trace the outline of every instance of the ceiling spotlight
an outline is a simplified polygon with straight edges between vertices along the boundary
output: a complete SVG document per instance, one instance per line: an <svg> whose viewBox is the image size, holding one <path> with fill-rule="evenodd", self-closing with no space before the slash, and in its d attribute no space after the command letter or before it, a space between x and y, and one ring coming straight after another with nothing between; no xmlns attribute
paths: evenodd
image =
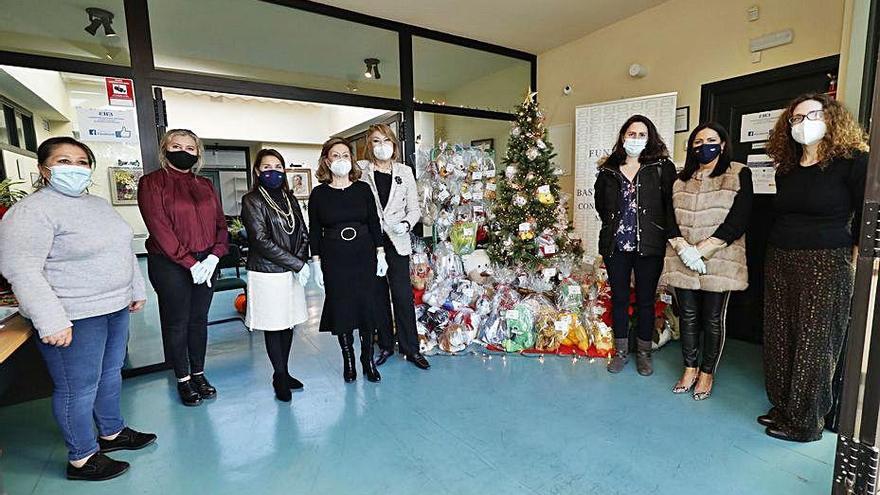
<svg viewBox="0 0 880 495"><path fill-rule="evenodd" d="M116 37L117 33L113 29L111 25L114 17L114 14L106 10L94 7L86 8L90 24L84 30L93 36L95 36L99 28L103 26L105 35L108 37Z"/></svg>
<svg viewBox="0 0 880 495"><path fill-rule="evenodd" d="M373 58L368 58L364 60L366 67L364 74L364 77L370 79L381 79L381 75L378 69L379 59Z"/></svg>

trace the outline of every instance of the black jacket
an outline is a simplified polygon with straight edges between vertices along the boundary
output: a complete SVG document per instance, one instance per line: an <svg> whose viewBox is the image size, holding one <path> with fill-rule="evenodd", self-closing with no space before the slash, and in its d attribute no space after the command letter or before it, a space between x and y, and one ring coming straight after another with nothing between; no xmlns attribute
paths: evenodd
<svg viewBox="0 0 880 495"><path fill-rule="evenodd" d="M672 203L672 187L676 177L676 170L674 165L668 158L657 161L643 164L635 178L638 207L638 253L643 256L663 256L670 233L676 225L674 210ZM594 187L596 209L602 223L599 238L599 252L604 258L614 253L616 233L621 219L620 196L621 181L625 179L618 167L600 167Z"/></svg>
<svg viewBox="0 0 880 495"><path fill-rule="evenodd" d="M293 236L284 231L280 216L269 205L260 192L256 190L245 194L242 200L242 221L246 230L249 248L246 268L250 271L270 273L280 273L288 271L300 272L309 256L309 239L306 225L296 199L289 193L296 221Z"/></svg>

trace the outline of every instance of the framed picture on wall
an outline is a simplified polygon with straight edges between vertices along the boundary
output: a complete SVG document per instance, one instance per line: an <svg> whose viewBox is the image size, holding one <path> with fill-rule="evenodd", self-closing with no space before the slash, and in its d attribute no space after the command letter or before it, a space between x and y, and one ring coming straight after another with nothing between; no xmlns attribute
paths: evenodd
<svg viewBox="0 0 880 495"><path fill-rule="evenodd" d="M472 140L470 146L478 148L484 151L490 151L494 150L494 138L486 138L488 139Z"/></svg>
<svg viewBox="0 0 880 495"><path fill-rule="evenodd" d="M109 189L112 205L137 205L137 199L138 183L143 174L143 168L119 167L108 167L109 179Z"/></svg>
<svg viewBox="0 0 880 495"><path fill-rule="evenodd" d="M312 170L304 167L302 168L294 168L285 170L289 186L294 195L298 199L308 199L309 196L312 189L311 180Z"/></svg>

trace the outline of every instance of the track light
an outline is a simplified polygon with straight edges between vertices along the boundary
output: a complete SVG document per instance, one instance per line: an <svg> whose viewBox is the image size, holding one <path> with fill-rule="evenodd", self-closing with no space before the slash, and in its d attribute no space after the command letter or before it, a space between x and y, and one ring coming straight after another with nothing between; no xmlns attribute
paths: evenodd
<svg viewBox="0 0 880 495"><path fill-rule="evenodd" d="M116 37L117 33L113 29L111 24L115 14L100 8L91 7L86 9L87 14L89 17L89 24L84 30L93 36L95 36L99 28L103 26L104 30L105 36L110 37Z"/></svg>
<svg viewBox="0 0 880 495"><path fill-rule="evenodd" d="M364 77L370 79L381 79L381 75L378 69L379 59L373 58L368 58L364 60L366 67L364 74Z"/></svg>

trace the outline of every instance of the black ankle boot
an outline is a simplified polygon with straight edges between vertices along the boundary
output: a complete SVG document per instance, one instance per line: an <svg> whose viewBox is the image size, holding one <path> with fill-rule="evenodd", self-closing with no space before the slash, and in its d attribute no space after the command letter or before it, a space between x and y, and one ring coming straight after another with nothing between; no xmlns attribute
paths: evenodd
<svg viewBox="0 0 880 495"><path fill-rule="evenodd" d="M343 377L346 383L349 383L355 381L357 376L355 365L355 360L353 346L353 336L350 334L340 334L338 338L343 358Z"/></svg>
<svg viewBox="0 0 880 495"><path fill-rule="evenodd" d="M276 398L280 401L285 402L290 402L292 399L292 394L289 385L288 378L286 373L278 374L280 373L273 373L273 386Z"/></svg>
<svg viewBox="0 0 880 495"><path fill-rule="evenodd" d="M364 374L368 381L373 382L379 382L381 378L373 357L374 352L372 335L368 335L360 334L361 352L360 358Z"/></svg>

